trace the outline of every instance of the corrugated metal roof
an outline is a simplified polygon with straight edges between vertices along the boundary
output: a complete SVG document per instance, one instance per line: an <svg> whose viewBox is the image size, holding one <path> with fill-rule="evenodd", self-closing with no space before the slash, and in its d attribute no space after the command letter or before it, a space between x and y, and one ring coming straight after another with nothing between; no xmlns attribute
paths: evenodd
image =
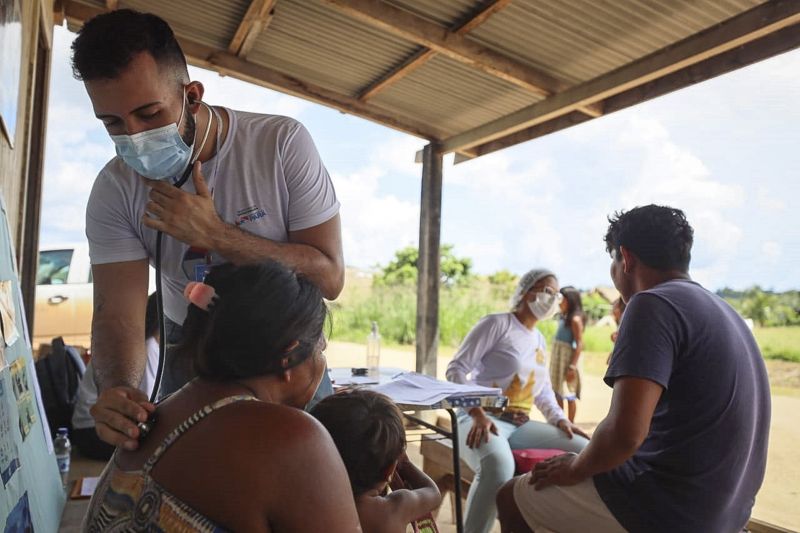
<svg viewBox="0 0 800 533"><path fill-rule="evenodd" d="M520 0L493 16L470 34L470 38L502 53L548 72L565 81L576 83L588 80L649 54L763 2L756 0L620 0L611 1L575 0L556 2L548 0Z"/></svg>
<svg viewBox="0 0 800 533"><path fill-rule="evenodd" d="M437 56L429 62L376 97L374 101L389 109L399 109L413 116L424 116L435 122L439 128L450 134L466 130L541 100L541 98L507 82L475 70L455 61L442 56Z"/></svg>
<svg viewBox="0 0 800 533"><path fill-rule="evenodd" d="M236 66L257 65L290 77L286 91L302 92L304 87L316 87L311 97L333 106L381 121L388 116L397 117L394 126L409 131L424 131L418 125L430 125L428 131L451 137L489 125L541 101L542 95L501 78L506 74L484 72L498 66L494 63L481 68L439 54L363 103L356 100L361 93L424 48L412 39L348 15L347 8L384 10L388 7L400 8L403 16L412 15L445 31L489 5L489 0L350 0L356 5L336 6L346 0L278 0L269 27L259 35L246 59L226 65L226 72L236 76ZM600 77L762 4L767 15L777 10L800 32L797 3L790 0L543 0L514 0L462 38L511 59L518 67L537 71L562 82L559 91ZM152 12L166 19L179 37L204 45L196 61L214 64L214 51L224 54L250 4L250 0L119 0L119 6ZM68 13L72 4L94 7L96 13L106 5L102 0L62 0ZM750 22L755 28L762 22L755 16ZM274 77L266 83L276 86Z"/></svg>

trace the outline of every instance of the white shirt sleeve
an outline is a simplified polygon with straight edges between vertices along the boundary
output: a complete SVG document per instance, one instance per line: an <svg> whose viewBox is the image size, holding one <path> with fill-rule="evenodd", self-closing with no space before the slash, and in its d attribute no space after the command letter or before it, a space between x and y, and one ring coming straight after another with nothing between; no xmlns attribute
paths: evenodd
<svg viewBox="0 0 800 533"><path fill-rule="evenodd" d="M137 260L148 257L147 251L136 230L133 212L134 208L131 191L125 191L112 171L122 163L112 160L95 180L86 208L86 235L88 240L92 265Z"/></svg>
<svg viewBox="0 0 800 533"><path fill-rule="evenodd" d="M295 122L282 143L281 154L284 174L289 194L288 217L288 231L296 231L316 226L333 218L339 212L339 205L331 178L322 161L309 133L301 123Z"/></svg>
<svg viewBox="0 0 800 533"><path fill-rule="evenodd" d="M549 375L545 372L542 389L534 399L534 404L544 416L548 423L556 426L560 420L567 419L557 401L553 390Z"/></svg>
<svg viewBox="0 0 800 533"><path fill-rule="evenodd" d="M468 374L474 369L483 357L496 343L499 331L495 320L490 316L483 318L471 329L462 342L452 361L448 365L446 372L446 380L456 383L466 383Z"/></svg>

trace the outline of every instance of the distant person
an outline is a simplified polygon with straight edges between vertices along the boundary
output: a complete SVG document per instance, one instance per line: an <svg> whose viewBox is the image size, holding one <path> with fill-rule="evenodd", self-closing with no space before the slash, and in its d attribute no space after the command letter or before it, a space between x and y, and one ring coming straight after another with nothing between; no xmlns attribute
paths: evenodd
<svg viewBox="0 0 800 533"><path fill-rule="evenodd" d="M97 400L98 390L94 375L94 365L90 362L82 379L72 419L72 431L70 438L82 455L90 459L108 461L116 447L101 440L96 433L94 418L90 415L90 410ZM147 301L145 317L145 344L147 355L147 361L144 374L139 386L139 390L149 397L153 388L159 362L159 329L156 297L155 293L150 295Z"/></svg>
<svg viewBox="0 0 800 533"><path fill-rule="evenodd" d="M316 392L325 370L323 327L328 313L319 288L274 261L245 266L221 265L211 269L204 283L189 284L186 335L175 356L189 358L198 376L157 406L155 422L135 452L118 447L99 481L84 522L84 531L242 531L355 533L360 529L345 467L326 429L302 409Z"/></svg>
<svg viewBox="0 0 800 533"><path fill-rule="evenodd" d="M627 307L604 381L613 388L610 410L581 454L563 455L537 464L532 473L508 482L497 495L502 531L522 532L548 530L563 532L740 532L746 525L765 473L770 417L770 391L764 362L754 338L739 315L726 302L689 278L693 231L682 210L650 204L611 216L605 242L611 257L611 276Z"/></svg>
<svg viewBox="0 0 800 533"><path fill-rule="evenodd" d="M612 343L616 343L617 338L619 333L619 328L626 305L621 297L615 300L612 305L612 317L614 320L617 328L610 336ZM608 355L606 362L607 365L609 365L613 351Z"/></svg>
<svg viewBox="0 0 800 533"><path fill-rule="evenodd" d="M550 377L558 402L563 410L565 399L568 406L568 417L571 423L575 421L577 402L581 393L581 379L579 367L580 358L583 348L583 332L585 324L585 315L583 311L580 292L573 287L567 286L560 290L562 297L560 305L561 315L553 344L550 361Z"/></svg>
<svg viewBox="0 0 800 533"><path fill-rule="evenodd" d="M472 383L492 387L500 387L508 398L508 405L501 417L491 414L478 407L460 413L458 418L461 455L476 474L468 495L465 516L465 532L470 533L485 533L492 529L496 517L495 496L497 489L513 476L515 469L512 449L542 448L578 452L587 444L588 436L570 421L559 406L551 385L546 359L546 341L536 324L551 317L557 312L561 296L556 275L545 269L534 269L522 276L511 299L511 312L486 315L470 330L447 368L447 380L457 383ZM528 420L534 405L542 413L547 423Z"/></svg>
<svg viewBox="0 0 800 533"><path fill-rule="evenodd" d="M612 316L618 329L611 334L611 341L615 343L617 339L619 332L619 328L626 306L625 302L624 302L621 297L616 299L612 305Z"/></svg>
<svg viewBox="0 0 800 533"><path fill-rule="evenodd" d="M436 509L441 504L441 495L435 483L409 460L405 452L406 444L405 429L400 411L390 399L373 391L359 389L337 393L322 400L310 411L328 430L341 455L347 470L363 533L404 533L410 523ZM387 488L396 473L407 488L388 492Z"/></svg>

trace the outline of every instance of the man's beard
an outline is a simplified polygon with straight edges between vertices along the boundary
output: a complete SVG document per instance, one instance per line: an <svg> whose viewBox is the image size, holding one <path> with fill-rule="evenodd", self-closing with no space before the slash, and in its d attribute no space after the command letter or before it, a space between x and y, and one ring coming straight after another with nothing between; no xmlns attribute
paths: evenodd
<svg viewBox="0 0 800 533"><path fill-rule="evenodd" d="M196 127L196 122L192 113L188 111L186 114L184 132L182 136L182 140L186 143L187 146L192 147L195 139Z"/></svg>

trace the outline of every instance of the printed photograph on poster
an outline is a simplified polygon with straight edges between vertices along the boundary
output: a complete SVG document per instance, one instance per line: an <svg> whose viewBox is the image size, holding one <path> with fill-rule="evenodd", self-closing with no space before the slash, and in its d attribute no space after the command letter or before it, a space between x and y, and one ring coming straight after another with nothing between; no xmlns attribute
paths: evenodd
<svg viewBox="0 0 800 533"><path fill-rule="evenodd" d="M4 533L34 533L27 490L20 498L18 502L9 514L7 518Z"/></svg>
<svg viewBox="0 0 800 533"><path fill-rule="evenodd" d="M24 441L30 433L33 426L37 422L36 408L34 404L33 394L31 392L27 392L23 397L18 400L19 424L19 428L21 436Z"/></svg>
<svg viewBox="0 0 800 533"><path fill-rule="evenodd" d="M14 303L12 287L11 281L5 280L0 282L0 327L2 327L2 331L6 346L11 346L19 339L19 334L16 325L16 313Z"/></svg>
<svg viewBox="0 0 800 533"><path fill-rule="evenodd" d="M19 418L19 428L23 441L30 432L31 428L37 420L36 407L34 404L34 397L29 387L27 371L27 367L24 359L20 357L11 363L10 368L12 387L17 403Z"/></svg>
<svg viewBox="0 0 800 533"><path fill-rule="evenodd" d="M19 402L22 396L23 396L30 391L28 383L27 370L25 361L21 356L11 363L10 368L12 386L16 400Z"/></svg>
<svg viewBox="0 0 800 533"><path fill-rule="evenodd" d="M11 429L11 418L10 407L11 403L10 392L6 391L7 386L2 372L0 370L0 476L4 487L6 486L14 474L20 467L18 451Z"/></svg>
<svg viewBox="0 0 800 533"><path fill-rule="evenodd" d="M0 0L0 131L5 134L9 144L13 147L16 131L20 78L22 62L22 29L20 8L21 0Z"/></svg>

